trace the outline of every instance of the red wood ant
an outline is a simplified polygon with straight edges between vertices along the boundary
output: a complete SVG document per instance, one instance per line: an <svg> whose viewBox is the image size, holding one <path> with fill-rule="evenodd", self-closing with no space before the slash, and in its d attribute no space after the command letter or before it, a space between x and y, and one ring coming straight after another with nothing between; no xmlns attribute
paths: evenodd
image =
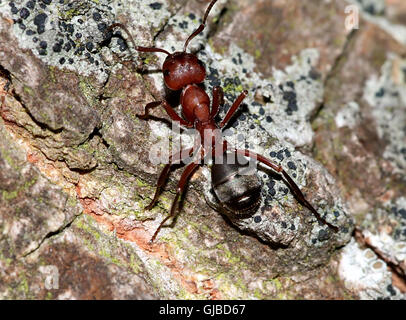
<svg viewBox="0 0 406 320"><path fill-rule="evenodd" d="M121 23L112 24L107 30L119 27L124 30L136 50L142 52L159 52L167 55L162 68L165 85L171 90L181 90L180 103L182 107L183 118L178 115L170 104L165 100L152 102L147 104L143 115L137 115L142 119L147 119L149 115L149 110L161 105L173 121L187 128L195 128L199 133L202 141L210 141L209 145L200 142L188 150L181 150L169 157L169 162L164 168L159 176L155 194L152 201L145 209L149 210L153 208L157 201L161 190L169 174L171 166L176 162L185 160L182 155L200 154L199 161L193 161L186 166L177 185L176 194L171 206L170 213L160 224L151 238L150 243L154 241L160 230L166 221L175 216L178 201L194 171L201 165L200 159L208 156L213 157L215 163L212 167L212 185L217 197L228 210L238 215L253 213L258 207L260 196L260 184L255 183L248 185L237 178L240 166L236 164L230 164L217 161L220 156L230 154L235 156L239 155L259 161L279 173L283 175L285 182L298 201L314 213L319 222L327 225L337 233L338 228L332 225L322 218L309 202L305 198L297 185L281 166L275 164L266 158L249 150L230 149L226 141L222 139L221 131L228 123L248 93L247 89L241 93L232 105L221 122L217 123L215 119L219 111L219 107L225 102L222 88L218 86L214 87L212 92L213 98L212 104L208 95L200 85L207 76L203 62L199 60L195 54L186 52L189 42L204 30L208 15L217 0L212 0L207 8L201 24L186 40L183 51L171 53L161 48L137 46L127 28ZM239 193L230 196L230 190L221 190L231 181L237 183L239 187ZM215 150L220 146L220 150Z"/></svg>

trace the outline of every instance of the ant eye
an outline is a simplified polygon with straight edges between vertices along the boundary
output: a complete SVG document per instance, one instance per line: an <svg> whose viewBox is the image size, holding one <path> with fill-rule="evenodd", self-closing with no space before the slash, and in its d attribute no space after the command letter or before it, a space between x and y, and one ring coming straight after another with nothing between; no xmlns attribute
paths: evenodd
<svg viewBox="0 0 406 320"><path fill-rule="evenodd" d="M169 76L170 72L168 69L167 69L163 70L164 77L165 76Z"/></svg>

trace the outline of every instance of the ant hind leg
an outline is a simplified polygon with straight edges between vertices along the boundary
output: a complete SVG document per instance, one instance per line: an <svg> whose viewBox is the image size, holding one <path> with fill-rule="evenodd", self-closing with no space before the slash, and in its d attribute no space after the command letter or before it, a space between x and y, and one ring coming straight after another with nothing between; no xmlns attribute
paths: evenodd
<svg viewBox="0 0 406 320"><path fill-rule="evenodd" d="M152 244L159 232L162 227L167 220L175 216L177 212L176 210L178 202L180 196L183 192L185 188L187 182L188 182L195 170L200 164L198 163L192 162L185 168L179 181L177 186L176 195L172 203L171 210L170 208L170 213L160 224L156 230L149 243Z"/></svg>
<svg viewBox="0 0 406 320"><path fill-rule="evenodd" d="M300 203L306 207L312 212L319 222L326 225L335 232L338 232L339 229L335 226L326 221L317 211L306 199L299 187L280 165L275 164L268 159L264 157L249 150L235 150L235 151L240 154L258 161L270 167L274 170L283 175L284 181L287 185L295 197Z"/></svg>

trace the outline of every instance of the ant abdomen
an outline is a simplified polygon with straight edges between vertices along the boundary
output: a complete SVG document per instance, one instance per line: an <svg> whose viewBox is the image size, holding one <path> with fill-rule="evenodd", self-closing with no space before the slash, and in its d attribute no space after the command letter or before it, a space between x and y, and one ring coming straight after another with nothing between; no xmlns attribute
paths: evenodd
<svg viewBox="0 0 406 320"><path fill-rule="evenodd" d="M227 213L232 215L235 217L247 217L253 215L259 208L261 201L261 194L262 184L255 172L247 172L248 167L237 163L235 164L230 164L225 163L221 164L213 164L211 170L212 190L219 203Z"/></svg>

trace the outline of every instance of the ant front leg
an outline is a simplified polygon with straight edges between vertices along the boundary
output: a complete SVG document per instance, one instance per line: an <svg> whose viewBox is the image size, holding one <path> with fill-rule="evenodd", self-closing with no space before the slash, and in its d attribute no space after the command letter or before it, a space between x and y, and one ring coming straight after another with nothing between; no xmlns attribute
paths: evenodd
<svg viewBox="0 0 406 320"><path fill-rule="evenodd" d="M154 108L160 105L162 105L166 112L172 120L172 121L180 123L180 125L190 128L194 127L194 124L190 122L186 121L179 116L166 100L162 100L164 101L155 101L147 104L145 108L144 114L138 114L137 117L144 120L148 119L149 115L149 110Z"/></svg>
<svg viewBox="0 0 406 320"><path fill-rule="evenodd" d="M149 243L152 244L165 222L172 217L174 217L176 213L176 209L178 201L180 196L183 192L187 182L188 182L196 168L201 164L193 162L192 162L185 168L179 181L177 186L175 198L174 199L171 206L170 213L160 224L156 230Z"/></svg>
<svg viewBox="0 0 406 320"><path fill-rule="evenodd" d="M222 122L220 123L219 127L222 128L226 126L228 122L234 114L238 108L241 104L244 99L248 94L248 90L244 90L235 101L231 107L228 111Z"/></svg>
<svg viewBox="0 0 406 320"><path fill-rule="evenodd" d="M240 150L236 149L235 152L259 161L270 167L277 172L282 174L285 179L287 185L297 200L310 210L315 216L319 222L326 225L330 228L335 232L338 232L338 228L328 222L323 218L320 215L314 208L306 199L300 189L290 176L286 173L282 167L273 163L268 159L260 155L249 150Z"/></svg>

